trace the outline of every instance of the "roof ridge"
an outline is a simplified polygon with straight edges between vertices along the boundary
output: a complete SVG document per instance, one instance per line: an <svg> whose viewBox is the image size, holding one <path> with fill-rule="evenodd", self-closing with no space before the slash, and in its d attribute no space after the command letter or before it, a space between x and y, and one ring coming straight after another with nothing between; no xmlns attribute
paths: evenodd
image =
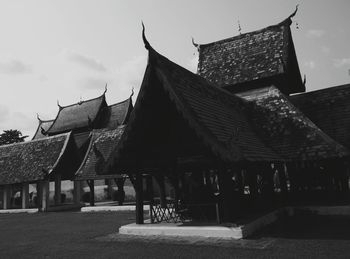
<svg viewBox="0 0 350 259"><path fill-rule="evenodd" d="M48 138L52 139L60 137L64 135L67 135L71 133L69 132L65 132L67 133L61 133L56 135L50 136L48 136L44 138L37 139L33 139L28 141L12 143L10 144L0 145L0 148L12 146L17 145L21 145L30 143L34 142L43 141L47 139Z"/></svg>
<svg viewBox="0 0 350 259"><path fill-rule="evenodd" d="M105 91L103 94L97 97L82 101L77 102L69 105L63 106L60 105L60 110L76 105L80 105L87 102L93 101L100 98L104 98L105 96Z"/></svg>
<svg viewBox="0 0 350 259"><path fill-rule="evenodd" d="M72 107L76 105L81 105L81 104L96 100L102 98L100 99L105 99L105 95L106 91L104 91L103 94L97 97L81 102L80 102L65 106L59 106L59 110L55 118L49 128L45 131L46 133L50 132L51 128L55 125L55 123L57 120L62 110L66 109L64 108ZM101 105L100 104L99 109L101 108L102 102Z"/></svg>
<svg viewBox="0 0 350 259"><path fill-rule="evenodd" d="M295 16L298 10L298 5L297 3L295 11L287 17L287 18L276 24L270 25L266 27L252 31L241 34L231 37L217 41L212 42L204 44L201 44L195 43L193 37L192 39L192 43L197 49L202 46L209 46L215 44L221 43L232 40L236 38L239 39L245 37L249 34L253 34L260 33L264 31L272 28L286 25L290 26L290 25L292 22L291 18Z"/></svg>
<svg viewBox="0 0 350 259"><path fill-rule="evenodd" d="M110 107L115 106L119 104L121 104L125 102L130 101L130 97L122 101L109 105L107 106Z"/></svg>
<svg viewBox="0 0 350 259"><path fill-rule="evenodd" d="M340 88L350 88L350 83L345 84L339 85L338 85L324 88L320 89L313 90L308 92L298 93L295 94L290 97L300 96L308 94L322 92L324 91L335 90L335 88L339 89Z"/></svg>

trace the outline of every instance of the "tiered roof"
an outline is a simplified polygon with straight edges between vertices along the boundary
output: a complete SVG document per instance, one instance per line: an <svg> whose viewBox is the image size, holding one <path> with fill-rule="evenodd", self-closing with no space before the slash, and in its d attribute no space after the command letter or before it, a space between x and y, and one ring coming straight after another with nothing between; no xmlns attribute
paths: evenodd
<svg viewBox="0 0 350 259"><path fill-rule="evenodd" d="M0 185L21 183L28 182L26 183L47 179L57 173L62 174L62 179L72 179L75 171L79 162L75 145L71 137L71 132L50 137L48 137L27 142L17 143L8 145L0 146Z"/></svg>
<svg viewBox="0 0 350 259"><path fill-rule="evenodd" d="M86 129L94 126L100 117L99 117L101 110L107 106L105 99L105 92L102 95L96 98L85 101L81 101L75 104L70 105L66 106L59 106L59 111L54 121L51 126L46 133L50 135L54 135L59 133L77 129Z"/></svg>
<svg viewBox="0 0 350 259"><path fill-rule="evenodd" d="M274 84L286 94L305 91L305 87L302 83L290 28L291 18L296 14L294 13L280 23L255 31L207 44L195 44L199 51L199 55L198 74L215 84L219 86L224 87L233 92L237 92Z"/></svg>
<svg viewBox="0 0 350 259"><path fill-rule="evenodd" d="M271 161L282 160L282 158L264 144L254 132L247 119L242 108L242 102L239 98L232 95L223 90L211 85L203 78L198 75L194 74L172 62L155 51L146 41L145 45L149 50L149 61L135 106L134 110L126 127L124 132L109 161L111 163L118 163L123 151L128 150L128 145L137 135L146 140L149 136L144 135L142 124L145 120L145 115L149 110L150 105L155 104L159 105L160 101L155 101L152 95L153 91L163 91L171 104L175 107L178 113L190 128L190 130L195 132L199 139L212 153L216 158L227 162L250 161ZM163 122L159 122L159 125L154 125L154 127L161 127ZM164 107L157 107L159 111Z"/></svg>
<svg viewBox="0 0 350 259"><path fill-rule="evenodd" d="M338 86L301 94L295 95L290 97L291 102L297 107L317 125L321 129L334 139L349 148L350 148L350 104L349 100L350 96L350 84Z"/></svg>
<svg viewBox="0 0 350 259"><path fill-rule="evenodd" d="M81 164L79 169L77 170L75 178L78 180L97 179L101 179L100 173L101 175L104 168L104 164L108 157L110 157L112 152L118 144L119 140L121 136L124 131L125 126L119 126L118 128L110 130L105 129L95 130L91 133L91 136L89 146L83 161ZM102 176L104 179L109 177L114 178L118 177L115 172L109 171L110 176L106 175Z"/></svg>
<svg viewBox="0 0 350 259"><path fill-rule="evenodd" d="M315 160L331 158L339 158L347 156L350 154L347 148L338 143L326 134L320 129L308 118L301 112L275 87L267 87L237 94L240 97L248 101L250 105L249 111L251 119L255 126L256 130L259 134L273 149L287 160Z"/></svg>

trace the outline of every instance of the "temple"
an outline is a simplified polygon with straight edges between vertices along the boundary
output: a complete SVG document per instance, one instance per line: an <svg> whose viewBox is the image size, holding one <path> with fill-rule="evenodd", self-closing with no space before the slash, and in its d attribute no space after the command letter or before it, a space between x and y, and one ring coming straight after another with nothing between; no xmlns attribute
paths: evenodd
<svg viewBox="0 0 350 259"><path fill-rule="evenodd" d="M6 163L8 152L16 157L21 145L26 146L47 143L41 150L46 155L52 154L55 165L66 164L51 151L53 141L64 136L70 141L60 154L76 149L78 156L70 156L77 167L65 169L67 173L61 174L48 165L59 179L71 179L79 191L80 182L87 181L90 192L90 204L94 206L94 181L105 179L118 185L117 199L119 206L123 204L125 193L123 187L127 177L133 185L136 193L136 224L144 224L143 204L150 204L150 223L201 221L221 223L234 223L250 215L268 211L283 206L324 201L336 204L349 198L349 171L350 139L348 114L350 110L347 99L350 94L350 86L346 85L305 93L305 84L301 77L290 28L296 11L280 23L255 31L207 44L193 43L199 52L198 72L195 74L176 64L156 51L147 40L143 26L142 36L148 55L148 62L139 93L133 107L131 97L115 105L108 105L104 93L99 97L67 106L60 106L56 119L48 121L39 120L38 128L31 143L0 147L0 163ZM38 175L27 180L23 178L26 172L13 168L0 170L0 185L11 185L45 180L41 165L33 169ZM19 175L6 180L9 171ZM75 199L80 200L78 190ZM42 159L33 156L33 161Z"/></svg>
<svg viewBox="0 0 350 259"><path fill-rule="evenodd" d="M126 173L134 179L137 199L137 223L143 224L143 208L144 195L151 204L151 222L163 221L164 215L174 215L165 219L177 221L184 218L201 219L215 219L219 222L232 222L250 207L256 206L256 202L267 205L272 203L274 193L278 190L286 195L291 192L304 189L325 188L333 181L340 181L343 191L347 190L343 177L330 177L321 183L316 180L321 177L321 164L329 170L337 168L340 175L346 176L346 161L350 154L348 149L330 137L294 106L283 92L294 85L287 81L275 81L275 85L266 86L265 82L243 91L231 91L236 82L231 80L224 84L204 76L201 61L203 54L200 46L199 75L194 74L169 60L155 51L143 35L144 42L149 55L147 67L134 110L119 142L105 166L116 171ZM166 178L172 186L175 193L170 198L163 190L157 199L153 197L154 191L153 182L157 183L159 189L164 189ZM299 174L308 170L314 172L307 177ZM143 179L150 177L156 181L146 180L147 186L143 185ZM262 31L275 30L274 26ZM285 93L304 90L300 88ZM279 26L286 26L284 21ZM220 73L218 67L215 72Z"/></svg>

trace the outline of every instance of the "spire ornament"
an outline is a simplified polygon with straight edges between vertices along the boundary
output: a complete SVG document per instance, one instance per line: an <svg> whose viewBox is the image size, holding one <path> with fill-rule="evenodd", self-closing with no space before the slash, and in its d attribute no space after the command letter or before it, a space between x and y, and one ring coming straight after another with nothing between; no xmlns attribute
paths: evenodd
<svg viewBox="0 0 350 259"><path fill-rule="evenodd" d="M145 35L145 27L143 21L141 21L142 23L142 29L143 27L142 32L142 37L144 44L145 48L148 50L152 49L151 48L151 46L148 41Z"/></svg>

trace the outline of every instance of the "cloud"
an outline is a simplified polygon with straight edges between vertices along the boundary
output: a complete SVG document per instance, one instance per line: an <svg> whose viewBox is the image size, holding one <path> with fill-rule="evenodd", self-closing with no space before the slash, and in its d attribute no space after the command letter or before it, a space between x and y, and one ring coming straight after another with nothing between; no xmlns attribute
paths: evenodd
<svg viewBox="0 0 350 259"><path fill-rule="evenodd" d="M90 78L83 78L79 80L78 81L77 83L79 87L87 90L100 89L104 90L104 86L106 85L107 81L106 79L94 78L88 77Z"/></svg>
<svg viewBox="0 0 350 259"><path fill-rule="evenodd" d="M322 37L325 33L325 31L323 30L315 29L311 29L313 30L308 30L306 35L308 36L306 37L313 38L318 38Z"/></svg>
<svg viewBox="0 0 350 259"><path fill-rule="evenodd" d="M83 55L74 51L68 50L63 50L63 53L67 60L69 60L69 61L77 64L89 69L101 72L103 72L107 71L106 67L99 61L91 57Z"/></svg>
<svg viewBox="0 0 350 259"><path fill-rule="evenodd" d="M329 54L331 50L329 47L325 46L321 46L321 51L326 54Z"/></svg>
<svg viewBox="0 0 350 259"><path fill-rule="evenodd" d="M4 61L0 61L0 73L3 74L9 74L13 75L18 74L23 74L31 72L31 70L30 66L17 59L11 59Z"/></svg>
<svg viewBox="0 0 350 259"><path fill-rule="evenodd" d="M139 90L143 77L147 63L147 55L141 55L135 57L128 61L123 64L114 71L116 71L113 77L113 82L116 86L118 88L118 92L122 95L127 95L125 94L130 93L132 88L136 89L135 90L135 97Z"/></svg>
<svg viewBox="0 0 350 259"><path fill-rule="evenodd" d="M333 62L334 66L338 68L341 67L348 65L350 65L350 58L342 58L340 59L334 59Z"/></svg>
<svg viewBox="0 0 350 259"><path fill-rule="evenodd" d="M312 61L307 61L303 63L304 66L310 69L314 69L316 65L316 63L315 62L311 60Z"/></svg>
<svg viewBox="0 0 350 259"><path fill-rule="evenodd" d="M6 121L9 116L9 110L6 106L0 105L0 122L2 122Z"/></svg>

